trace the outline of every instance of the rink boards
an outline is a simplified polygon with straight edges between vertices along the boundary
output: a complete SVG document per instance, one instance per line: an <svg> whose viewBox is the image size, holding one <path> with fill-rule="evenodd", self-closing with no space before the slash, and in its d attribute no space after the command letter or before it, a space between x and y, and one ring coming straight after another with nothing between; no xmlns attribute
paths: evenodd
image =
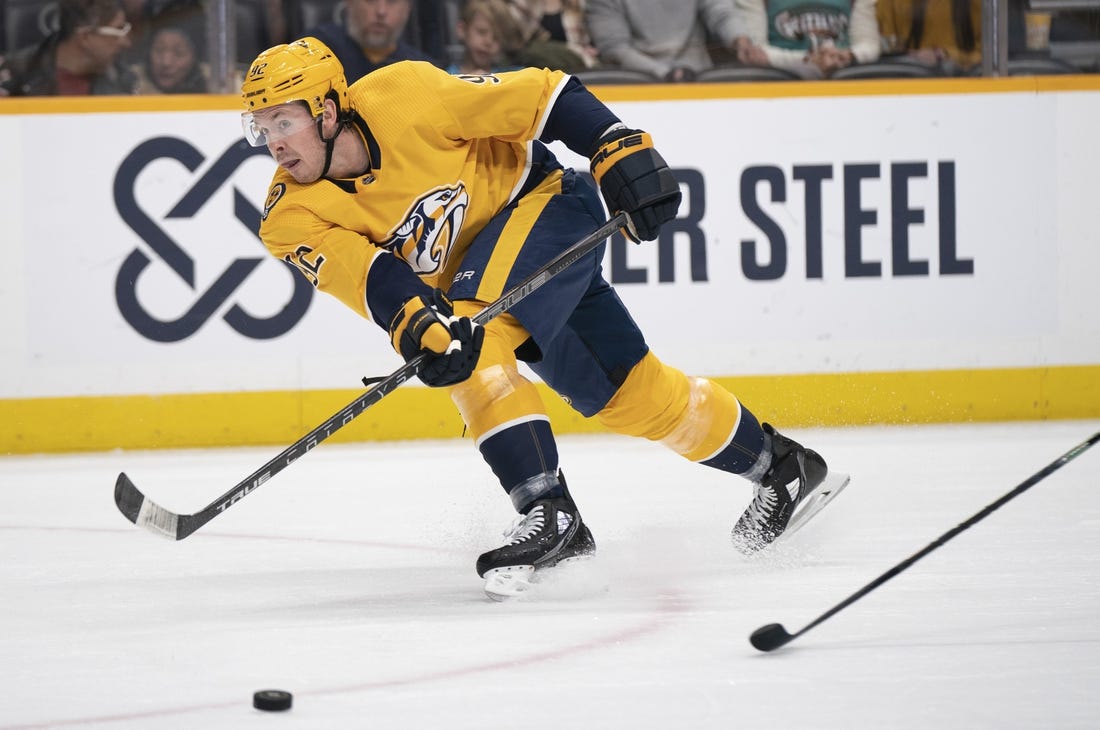
<svg viewBox="0 0 1100 730"><path fill-rule="evenodd" d="M619 239L609 244L604 267L660 357L688 372L715 377L764 417L790 426L1100 417L1100 300L1094 282L1100 266L1100 228L1096 222L1100 77L969 80L610 87L596 90L629 124L650 130L686 193L680 219L656 243L635 246ZM0 284L0 453L292 442L354 398L360 376L387 374L401 364L378 329L330 300L265 253L254 232L274 164L263 151L243 146L233 97L4 100L1 104L0 250L7 274ZM332 438L350 440L459 436L463 425L444 394L407 384ZM599 430L548 392L546 400L559 432ZM584 160L562 151L564 161L584 170Z"/></svg>

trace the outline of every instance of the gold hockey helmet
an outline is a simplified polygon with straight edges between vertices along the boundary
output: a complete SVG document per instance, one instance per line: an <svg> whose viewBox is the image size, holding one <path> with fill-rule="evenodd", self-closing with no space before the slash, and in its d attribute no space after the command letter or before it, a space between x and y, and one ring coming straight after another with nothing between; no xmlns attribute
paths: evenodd
<svg viewBox="0 0 1100 730"><path fill-rule="evenodd" d="M340 112L348 111L348 87L341 63L329 48L317 38L307 37L292 42L272 47L259 54L251 65L241 88L243 108L242 123L246 137L252 146L261 146L269 142L270 132L256 125L253 115L256 111L294 102L305 102L312 120L322 115L325 98L333 96Z"/></svg>

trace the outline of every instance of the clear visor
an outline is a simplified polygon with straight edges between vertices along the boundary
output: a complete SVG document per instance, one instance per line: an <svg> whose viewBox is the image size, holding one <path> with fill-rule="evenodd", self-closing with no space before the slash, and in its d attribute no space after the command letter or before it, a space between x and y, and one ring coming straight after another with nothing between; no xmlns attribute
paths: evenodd
<svg viewBox="0 0 1100 730"><path fill-rule="evenodd" d="M255 112L246 112L242 114L242 126L245 138L254 147L265 146L286 138L314 124L314 119L301 101L291 101L278 106L266 108Z"/></svg>

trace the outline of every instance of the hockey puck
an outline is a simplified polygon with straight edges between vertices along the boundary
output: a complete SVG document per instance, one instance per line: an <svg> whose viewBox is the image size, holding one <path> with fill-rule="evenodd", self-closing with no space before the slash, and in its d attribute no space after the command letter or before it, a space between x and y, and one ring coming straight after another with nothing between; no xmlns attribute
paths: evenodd
<svg viewBox="0 0 1100 730"><path fill-rule="evenodd" d="M253 707L260 710L269 711L282 711L289 710L292 705L292 697L291 693L280 690L262 690L254 693L253 698Z"/></svg>

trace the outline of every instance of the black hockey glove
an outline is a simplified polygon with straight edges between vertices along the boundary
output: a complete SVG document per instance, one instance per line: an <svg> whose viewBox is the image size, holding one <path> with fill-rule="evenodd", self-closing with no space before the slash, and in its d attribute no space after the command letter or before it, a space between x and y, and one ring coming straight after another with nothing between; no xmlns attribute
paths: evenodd
<svg viewBox="0 0 1100 730"><path fill-rule="evenodd" d="M655 151L650 134L638 130L615 129L599 140L595 152L591 154L591 170L611 213L625 212L628 217L628 234L635 242L655 240L662 224L675 218L682 197L678 184L663 158Z"/></svg>
<svg viewBox="0 0 1100 730"><path fill-rule="evenodd" d="M434 289L431 297L419 296L408 299L393 319L389 328L392 345L407 362L421 353L429 354L416 375L426 384L433 387L449 386L466 380L476 367L484 338L484 329L476 324L468 317L455 317L452 306L440 290Z"/></svg>

